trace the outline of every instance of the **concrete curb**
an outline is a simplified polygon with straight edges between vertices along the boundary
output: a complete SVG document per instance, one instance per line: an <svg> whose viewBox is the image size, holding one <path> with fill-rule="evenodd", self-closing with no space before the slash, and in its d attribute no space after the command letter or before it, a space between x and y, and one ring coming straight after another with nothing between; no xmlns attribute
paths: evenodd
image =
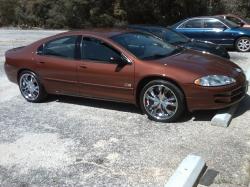
<svg viewBox="0 0 250 187"><path fill-rule="evenodd" d="M181 163L165 185L165 187L193 187L197 182L197 181L205 167L205 163L203 159L199 156L192 155L188 155Z"/></svg>
<svg viewBox="0 0 250 187"><path fill-rule="evenodd" d="M233 116L239 105L240 104L235 104L237 105L234 105L229 108L218 111L218 113L213 117L211 121L211 125L216 126L224 127L228 127L231 121Z"/></svg>

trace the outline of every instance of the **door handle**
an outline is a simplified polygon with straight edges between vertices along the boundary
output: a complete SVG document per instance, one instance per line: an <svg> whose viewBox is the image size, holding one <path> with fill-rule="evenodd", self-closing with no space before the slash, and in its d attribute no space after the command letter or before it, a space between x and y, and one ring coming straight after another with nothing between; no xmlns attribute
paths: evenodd
<svg viewBox="0 0 250 187"><path fill-rule="evenodd" d="M40 64L45 64L45 62L41 61L42 62L37 62Z"/></svg>
<svg viewBox="0 0 250 187"><path fill-rule="evenodd" d="M87 67L84 65L80 65L80 68L86 69Z"/></svg>

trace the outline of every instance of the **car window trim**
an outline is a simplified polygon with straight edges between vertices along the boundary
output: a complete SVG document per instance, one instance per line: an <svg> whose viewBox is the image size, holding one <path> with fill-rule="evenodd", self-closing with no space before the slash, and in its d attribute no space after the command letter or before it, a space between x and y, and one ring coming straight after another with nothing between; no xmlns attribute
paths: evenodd
<svg viewBox="0 0 250 187"><path fill-rule="evenodd" d="M204 26L205 22L205 20L215 20L219 22L225 26L226 26L228 30L230 27L229 27L224 23L220 20L215 18L204 18L203 22L203 26ZM214 28L208 27L210 28L207 27L202 27L205 29L222 29L220 28Z"/></svg>
<svg viewBox="0 0 250 187"><path fill-rule="evenodd" d="M204 25L204 20L207 19L213 19L218 21L227 27L227 29L231 28L220 20L215 18L192 18L190 19L189 19L180 24L176 29L198 29L196 30L201 29L217 29L215 28L205 28ZM182 28L180 27L186 23L186 22L194 20L198 20L199 19L203 20L203 25L202 23L203 27L199 28Z"/></svg>
<svg viewBox="0 0 250 187"><path fill-rule="evenodd" d="M119 50L117 49L113 46L102 40L102 39L91 36L82 35L81 44L80 42L80 47L81 61L90 61L94 63L110 64L113 64L118 65L118 63L113 63L109 62L107 63L107 61L103 60L96 60L88 59L84 59L84 50L82 45L84 40L84 38L88 38L93 39L99 41L105 45L106 46L117 52L120 56L124 58L129 62L128 65L131 65L132 63L132 61L123 53Z"/></svg>
<svg viewBox="0 0 250 187"><path fill-rule="evenodd" d="M205 18L191 18L187 20L186 20L177 27L176 29L203 29L204 27L204 22L204 20L202 24L203 26L203 27L199 28L182 28L180 27L189 21L197 20L201 20Z"/></svg>

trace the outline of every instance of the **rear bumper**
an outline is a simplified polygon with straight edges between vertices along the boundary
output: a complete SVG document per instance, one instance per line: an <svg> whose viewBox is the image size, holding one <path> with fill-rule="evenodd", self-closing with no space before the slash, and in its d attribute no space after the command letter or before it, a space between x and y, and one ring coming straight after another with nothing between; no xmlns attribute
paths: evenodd
<svg viewBox="0 0 250 187"><path fill-rule="evenodd" d="M17 72L18 70L16 66L8 64L9 63L5 63L4 66L5 71L6 75L9 80L10 81L14 83L17 83Z"/></svg>
<svg viewBox="0 0 250 187"><path fill-rule="evenodd" d="M249 82L246 81L242 82L242 83L230 86L207 88L195 85L186 85L186 90L188 90L188 94L186 96L187 108L188 106L189 111L202 110L219 109L226 108L239 102L245 97L247 92L248 87L248 83Z"/></svg>

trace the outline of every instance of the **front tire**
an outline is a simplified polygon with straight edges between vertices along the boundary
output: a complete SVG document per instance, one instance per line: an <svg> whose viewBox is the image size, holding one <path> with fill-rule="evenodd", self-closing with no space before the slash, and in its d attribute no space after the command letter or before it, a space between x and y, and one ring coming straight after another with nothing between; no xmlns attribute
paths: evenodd
<svg viewBox="0 0 250 187"><path fill-rule="evenodd" d="M250 38L248 37L240 37L235 43L235 49L236 47L237 51L242 52L246 52L250 51Z"/></svg>
<svg viewBox="0 0 250 187"><path fill-rule="evenodd" d="M46 98L47 94L44 88L40 82L38 76L34 73L30 71L23 71L19 76L19 88L22 95L27 101L35 103L40 102Z"/></svg>
<svg viewBox="0 0 250 187"><path fill-rule="evenodd" d="M163 80L154 80L145 85L140 94L140 106L142 110L149 118L150 119L159 122L173 122L177 120L183 113L185 111L185 107L184 96L181 90L175 85L170 82Z"/></svg>

